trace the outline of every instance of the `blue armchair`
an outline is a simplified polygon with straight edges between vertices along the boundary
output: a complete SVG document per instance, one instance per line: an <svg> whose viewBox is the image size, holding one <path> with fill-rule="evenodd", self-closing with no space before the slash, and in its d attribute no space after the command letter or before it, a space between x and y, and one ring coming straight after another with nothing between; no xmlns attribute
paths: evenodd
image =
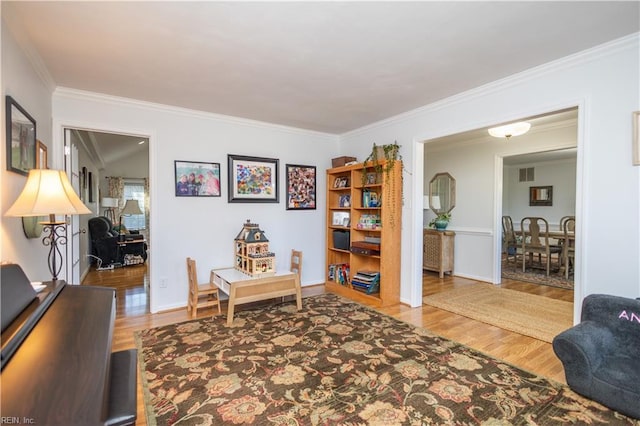
<svg viewBox="0 0 640 426"><path fill-rule="evenodd" d="M628 416L640 418L640 300L608 295L594 294L586 297L583 302L580 323L556 336L553 341L553 349L563 364L568 385L571 389L580 394Z"/></svg>

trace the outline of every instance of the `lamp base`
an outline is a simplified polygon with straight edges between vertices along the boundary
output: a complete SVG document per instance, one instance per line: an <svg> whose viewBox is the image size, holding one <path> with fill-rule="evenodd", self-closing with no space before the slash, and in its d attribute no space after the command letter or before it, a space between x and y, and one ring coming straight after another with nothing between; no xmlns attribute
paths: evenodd
<svg viewBox="0 0 640 426"><path fill-rule="evenodd" d="M39 222L44 226L43 231L45 235L42 240L43 244L46 246L50 246L48 257L48 264L49 270L52 275L52 282L57 280L62 268L62 253L58 245L66 245L67 241L66 230L66 222L54 221L48 221L46 222Z"/></svg>

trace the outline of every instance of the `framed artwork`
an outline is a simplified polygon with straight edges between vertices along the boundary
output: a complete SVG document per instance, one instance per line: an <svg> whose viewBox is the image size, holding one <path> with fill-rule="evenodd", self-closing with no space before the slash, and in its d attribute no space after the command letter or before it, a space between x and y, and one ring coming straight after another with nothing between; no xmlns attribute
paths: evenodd
<svg viewBox="0 0 640 426"><path fill-rule="evenodd" d="M287 201L286 210L316 210L316 166L297 165L287 164L286 169Z"/></svg>
<svg viewBox="0 0 640 426"><path fill-rule="evenodd" d="M350 224L350 214L351 213L347 212L334 211L333 213L332 211L332 225L335 226L348 227Z"/></svg>
<svg viewBox="0 0 640 426"><path fill-rule="evenodd" d="M221 196L220 181L220 163L201 162L191 161L178 161L174 161L175 177L175 196L180 197L217 197Z"/></svg>
<svg viewBox="0 0 640 426"><path fill-rule="evenodd" d="M529 188L530 195L530 199L529 206L552 206L553 194L553 186L533 186Z"/></svg>
<svg viewBox="0 0 640 426"><path fill-rule="evenodd" d="M36 168L41 169L48 169L48 165L47 148L40 140L36 140Z"/></svg>
<svg viewBox="0 0 640 426"><path fill-rule="evenodd" d="M276 159L236 155L228 154L228 202L233 203L279 203L278 173L280 160Z"/></svg>
<svg viewBox="0 0 640 426"><path fill-rule="evenodd" d="M10 96L6 96L6 131L7 157L7 170L15 172L24 175L28 175L28 171L36 167L36 121Z"/></svg>
<svg viewBox="0 0 640 426"><path fill-rule="evenodd" d="M633 146L633 165L640 165L640 111L636 111L632 113L633 117L633 142L632 140Z"/></svg>

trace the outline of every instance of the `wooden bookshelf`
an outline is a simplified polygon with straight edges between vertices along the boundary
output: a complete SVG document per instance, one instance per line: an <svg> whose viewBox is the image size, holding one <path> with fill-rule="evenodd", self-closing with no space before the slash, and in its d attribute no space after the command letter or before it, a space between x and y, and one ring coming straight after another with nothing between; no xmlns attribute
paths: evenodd
<svg viewBox="0 0 640 426"><path fill-rule="evenodd" d="M399 303L400 293L401 228L402 204L402 164L399 160L393 162L393 166L389 172L376 173L371 164L358 164L327 169L327 225L326 286L327 290L372 306L387 306ZM376 293L368 294L354 288L350 281L358 271L380 271L379 289ZM364 254L354 253L351 249L353 242L363 241L378 237L380 241L379 253ZM331 265L344 265L349 264L349 279L341 283L335 277L331 278L329 272ZM363 205L363 196L366 192L368 196L370 205ZM334 231L338 231L341 236L334 239ZM379 204L371 203L371 199L378 200ZM349 237L345 238L345 231L349 231Z"/></svg>

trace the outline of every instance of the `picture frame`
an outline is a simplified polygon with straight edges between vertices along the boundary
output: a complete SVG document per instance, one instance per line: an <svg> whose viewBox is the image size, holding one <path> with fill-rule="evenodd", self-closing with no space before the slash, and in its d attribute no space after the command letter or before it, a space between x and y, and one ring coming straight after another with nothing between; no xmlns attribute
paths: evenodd
<svg viewBox="0 0 640 426"><path fill-rule="evenodd" d="M530 194L529 195L530 200L529 201L529 206L552 206L553 198L553 186L531 186L529 189Z"/></svg>
<svg viewBox="0 0 640 426"><path fill-rule="evenodd" d="M228 203L279 203L279 159L228 154Z"/></svg>
<svg viewBox="0 0 640 426"><path fill-rule="evenodd" d="M633 121L633 128L632 151L632 161L634 166L640 166L640 111L636 111L632 113Z"/></svg>
<svg viewBox="0 0 640 426"><path fill-rule="evenodd" d="M48 169L48 160L47 147L40 140L36 140L36 163L35 168L42 169Z"/></svg>
<svg viewBox="0 0 640 426"><path fill-rule="evenodd" d="M174 160L174 165L175 177L174 181L176 197L221 197L220 174L220 163L209 162Z"/></svg>
<svg viewBox="0 0 640 426"><path fill-rule="evenodd" d="M344 227L348 227L350 223L350 212L335 211L333 212L332 213L332 225L335 226Z"/></svg>
<svg viewBox="0 0 640 426"><path fill-rule="evenodd" d="M36 168L36 122L34 118L11 97L7 94L5 111L6 117L6 145L7 170L27 176L30 169Z"/></svg>
<svg viewBox="0 0 640 426"><path fill-rule="evenodd" d="M377 173L373 172L374 173L367 173L366 176L366 184L369 185L373 185L377 184Z"/></svg>
<svg viewBox="0 0 640 426"><path fill-rule="evenodd" d="M351 205L351 198L350 194L344 194L339 196L339 207L350 207Z"/></svg>
<svg viewBox="0 0 640 426"><path fill-rule="evenodd" d="M286 175L287 201L286 210L316 210L316 167L312 166L291 164L286 164Z"/></svg>

